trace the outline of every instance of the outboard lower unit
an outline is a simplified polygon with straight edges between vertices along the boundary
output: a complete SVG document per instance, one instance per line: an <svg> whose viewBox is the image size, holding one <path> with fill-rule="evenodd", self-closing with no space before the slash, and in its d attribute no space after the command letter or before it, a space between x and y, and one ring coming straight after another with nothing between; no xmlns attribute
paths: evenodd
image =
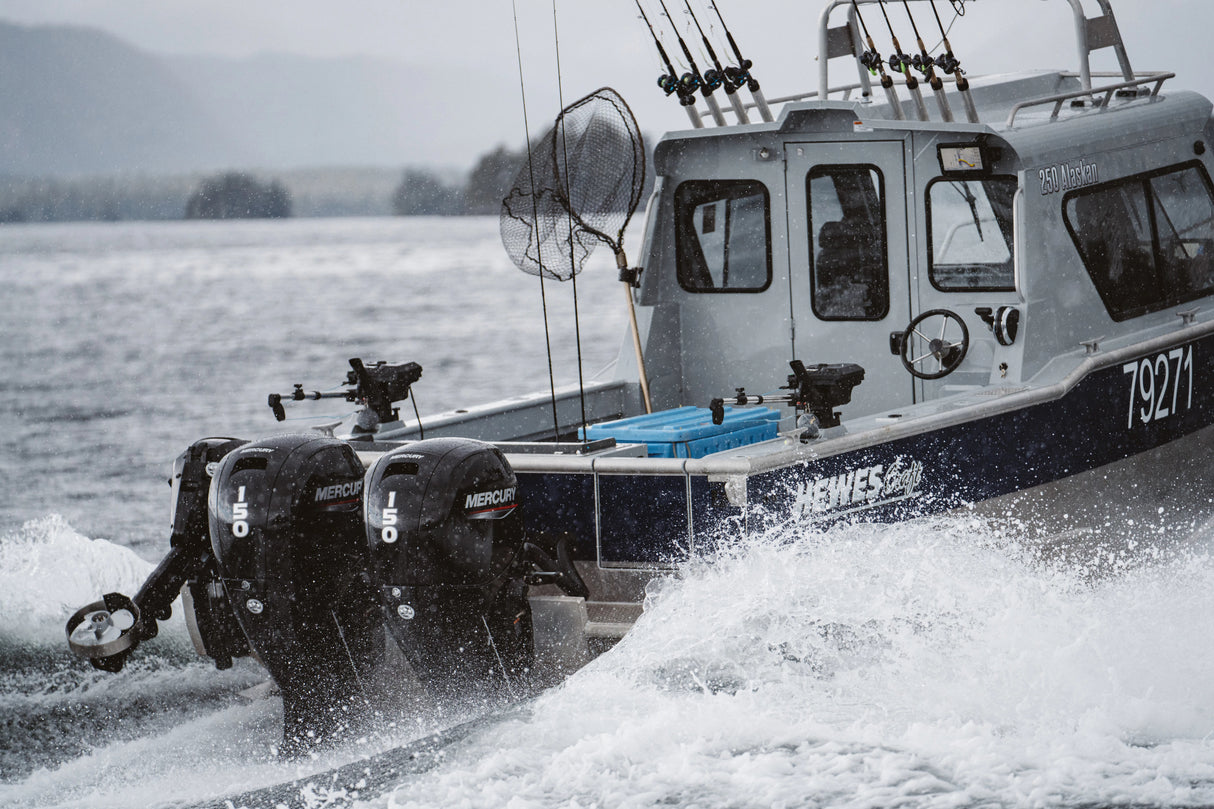
<svg viewBox="0 0 1214 809"><path fill-rule="evenodd" d="M370 701L361 681L382 656L382 622L375 594L366 581L367 559L360 506L364 470L351 446L336 439L312 434L279 436L247 444L228 454L217 468L210 490L208 508L212 548L223 586L245 638L281 688L284 707L284 745L288 750L305 747L338 735L369 711Z"/></svg>
<svg viewBox="0 0 1214 809"><path fill-rule="evenodd" d="M238 630L233 627L233 618L221 593L217 594L208 585L217 575L208 531L207 501L211 475L220 460L245 441L229 438L204 438L194 443L175 460L170 484L172 488L170 551L150 575L132 599L118 593L108 593L102 599L79 610L67 621L69 647L98 669L118 673L137 644L158 635L158 622L170 618L171 604L181 590L190 606L197 605L197 610L187 609L187 619L199 645L199 629L207 642L204 652L215 659L218 668L229 668L232 657L247 655L249 650Z"/></svg>
<svg viewBox="0 0 1214 809"><path fill-rule="evenodd" d="M382 455L366 472L365 523L375 579L389 630L425 687L437 696L450 699L489 698L518 692L532 663L533 647L530 610L523 570L524 535L516 476L502 453L491 445L467 439L441 438L413 442Z"/></svg>

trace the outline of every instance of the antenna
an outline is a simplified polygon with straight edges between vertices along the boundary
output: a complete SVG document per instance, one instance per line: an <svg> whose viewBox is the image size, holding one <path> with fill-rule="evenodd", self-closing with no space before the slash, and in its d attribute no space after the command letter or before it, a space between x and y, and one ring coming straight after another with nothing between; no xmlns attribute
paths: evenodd
<svg viewBox="0 0 1214 809"><path fill-rule="evenodd" d="M550 322L548 316L544 269L540 263L539 282L543 316L545 343L547 356L553 435L554 443L560 443L560 432L552 352ZM522 106L525 142L527 146L527 161L525 166L530 183L534 187L536 161L531 142L528 119L524 77L516 2L512 0L512 6L514 17L514 29ZM537 224L539 219L537 204L532 199L532 226L538 230Z"/></svg>

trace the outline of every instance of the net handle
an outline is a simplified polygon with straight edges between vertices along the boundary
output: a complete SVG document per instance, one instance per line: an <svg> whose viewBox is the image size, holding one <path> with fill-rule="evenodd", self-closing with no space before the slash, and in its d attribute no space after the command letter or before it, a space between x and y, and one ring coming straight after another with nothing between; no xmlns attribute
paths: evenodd
<svg viewBox="0 0 1214 809"><path fill-rule="evenodd" d="M646 414L653 413L646 369L639 332L639 328L634 303L631 284L624 275L628 268L627 258L621 248L615 254L626 294L632 340L638 367L638 374L641 391Z"/></svg>

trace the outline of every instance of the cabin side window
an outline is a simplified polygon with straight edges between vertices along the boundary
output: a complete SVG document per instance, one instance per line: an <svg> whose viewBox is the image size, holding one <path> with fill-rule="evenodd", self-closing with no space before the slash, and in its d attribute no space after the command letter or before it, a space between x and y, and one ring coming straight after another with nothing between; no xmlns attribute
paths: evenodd
<svg viewBox="0 0 1214 809"><path fill-rule="evenodd" d="M937 178L927 188L927 218L930 282L940 291L1013 291L1015 283L1013 255L1014 246L1013 213L1017 181L1010 176L968 180Z"/></svg>
<svg viewBox="0 0 1214 809"><path fill-rule="evenodd" d="M1117 322L1201 297L1214 290L1214 188L1200 163L1136 176L1073 192L1063 201L1066 226L1111 317Z"/></svg>
<svg viewBox="0 0 1214 809"><path fill-rule="evenodd" d="M889 313L888 259L883 176L875 166L867 165L815 166L808 174L806 181L809 216L811 298L814 314L822 320L881 320Z"/></svg>
<svg viewBox="0 0 1214 809"><path fill-rule="evenodd" d="M770 203L768 190L761 182L749 180L684 181L675 191L677 277L681 287L690 292L762 292L771 284Z"/></svg>

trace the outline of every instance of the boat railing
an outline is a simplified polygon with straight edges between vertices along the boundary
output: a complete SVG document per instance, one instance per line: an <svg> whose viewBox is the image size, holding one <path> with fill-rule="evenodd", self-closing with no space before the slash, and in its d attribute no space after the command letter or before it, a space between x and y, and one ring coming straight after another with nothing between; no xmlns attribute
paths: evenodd
<svg viewBox="0 0 1214 809"><path fill-rule="evenodd" d="M838 89L829 86L829 63L832 58L849 55L855 58L860 82L863 86L865 95L871 95L871 82L869 73L859 62L859 54L863 52L864 46L860 36L855 7L850 0L831 0L824 9L820 17L819 36L819 87L817 96L823 100L827 99L830 93ZM836 6L848 4L847 21L844 25L833 28L829 26L830 13ZM861 0L861 2L871 2L871 0Z"/></svg>
<svg viewBox="0 0 1214 809"><path fill-rule="evenodd" d="M849 57L854 61L859 77L860 85L848 85L848 91L860 86L866 98L872 94L870 75L858 59L865 49L857 18L857 6L878 4L883 0L829 0L821 13L819 25L819 77L817 97L822 100L846 88L830 86L829 62L836 57ZM1130 65L1126 49L1109 0L1094 0L1100 9L1100 16L1088 18L1083 7L1083 0L1067 0L1072 11L1079 62L1079 78L1084 89L1093 92L1104 92L1092 89L1091 53L1108 47L1114 50L1120 69L1120 76L1127 82L1134 82L1136 75ZM847 21L842 25L832 28L830 24L831 11L840 6L847 6ZM925 116L925 108L915 95L921 118ZM892 93L887 90L892 105L898 103ZM812 97L808 94L797 99Z"/></svg>
<svg viewBox="0 0 1214 809"><path fill-rule="evenodd" d="M1130 65L1127 52L1112 10L1109 0L1096 0L1103 14L1101 17L1087 18L1083 9L1082 0L1068 0L1073 12L1077 47L1080 63L1080 77L1084 88L1092 89L1092 73L1090 67L1090 56L1092 52L1105 48L1113 48L1119 65L1122 77L1127 81L1132 80L1135 74Z"/></svg>
<svg viewBox="0 0 1214 809"><path fill-rule="evenodd" d="M870 87L857 82L852 84L837 86L829 89L831 94L842 94L841 98L845 101L850 100L852 92L861 89L866 99L871 91ZM820 93L816 90L768 99L770 104L778 104L797 102L817 98Z"/></svg>
<svg viewBox="0 0 1214 809"><path fill-rule="evenodd" d="M1057 119L1065 102L1071 100L1098 96L1103 94L1103 98L1094 101L1094 107L1107 108L1115 96L1119 97L1126 96L1131 100L1142 97L1141 90L1145 85L1154 84L1149 93L1150 98L1157 96L1164 82L1176 74L1169 72L1145 73L1130 80L1097 87L1090 87L1070 92L1046 96L1017 103L1011 109L1005 125L1009 130L1013 127L1017 116L1021 111L1032 107L1050 104L1054 105L1050 115L1050 120ZM1073 77L1078 74L1062 74Z"/></svg>

